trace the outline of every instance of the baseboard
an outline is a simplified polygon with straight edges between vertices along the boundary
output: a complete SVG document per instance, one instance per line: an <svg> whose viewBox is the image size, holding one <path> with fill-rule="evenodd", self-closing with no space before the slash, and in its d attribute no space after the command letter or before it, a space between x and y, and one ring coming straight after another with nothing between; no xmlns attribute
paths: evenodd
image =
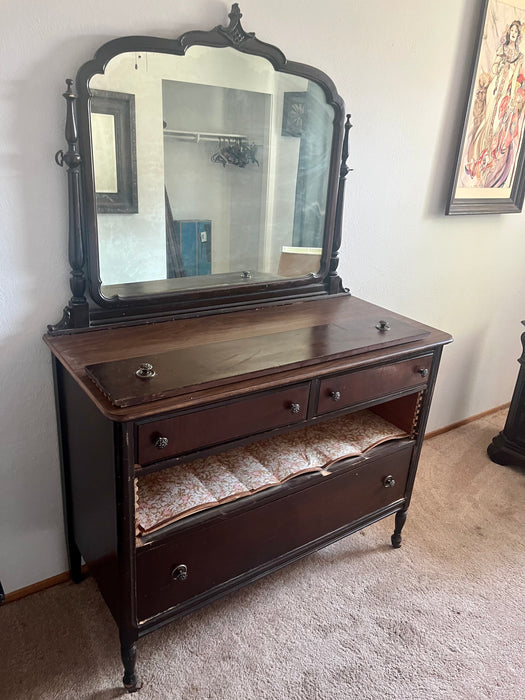
<svg viewBox="0 0 525 700"><path fill-rule="evenodd" d="M47 589L59 584L67 582L71 580L70 572L64 572L57 575L5 594L5 604L12 602L33 594ZM86 576L88 572L87 566L83 566L81 571Z"/></svg>
<svg viewBox="0 0 525 700"><path fill-rule="evenodd" d="M20 599L62 583L70 581L71 579L69 572L65 572L49 578L35 583L31 585L14 591L5 595L5 603L13 602ZM504 409L508 409L510 402L483 412L440 429L430 432L425 435L425 439L429 439L463 426ZM82 569L84 576L88 573L85 565Z"/></svg>
<svg viewBox="0 0 525 700"><path fill-rule="evenodd" d="M425 439L429 439L448 432L495 413L501 410L505 410L509 408L510 402L502 405L488 410L470 417L444 427L427 433L426 432Z"/></svg>

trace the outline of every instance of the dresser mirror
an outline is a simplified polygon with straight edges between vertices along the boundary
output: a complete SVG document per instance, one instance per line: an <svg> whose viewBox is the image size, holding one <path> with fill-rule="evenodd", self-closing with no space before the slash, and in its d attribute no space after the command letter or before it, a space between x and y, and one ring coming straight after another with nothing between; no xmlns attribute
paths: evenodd
<svg viewBox="0 0 525 700"><path fill-rule="evenodd" d="M56 331L132 318L186 314L280 299L343 292L336 272L346 154L342 149L345 127L343 103L330 79L316 68L288 61L280 50L243 31L239 6L233 5L228 27L219 26L209 32L191 31L175 40L146 37L127 37L108 42L77 72L76 93L70 80L66 92L68 153L57 153L57 161L70 167L70 252L73 297L61 323L51 329Z"/></svg>
<svg viewBox="0 0 525 700"><path fill-rule="evenodd" d="M157 280L172 291L233 284L254 283L297 275L280 261L283 250L305 256L304 274L319 274L323 238L334 111L318 85L301 77L277 73L265 58L238 53L234 48L217 48L194 46L183 57L155 53L121 53L108 62L104 74L91 77L88 85L104 92L133 95L135 106L137 179L140 183L138 208L133 214L108 212L97 203L96 226L102 294L110 299L116 293L124 297L142 293L137 284ZM117 190L116 147L92 148L94 172L107 189ZM114 135L112 116L91 111L92 145L100 130L100 120L111 120L101 128ZM304 112L309 114L308 126L303 126ZM95 176L95 191L101 192Z"/></svg>

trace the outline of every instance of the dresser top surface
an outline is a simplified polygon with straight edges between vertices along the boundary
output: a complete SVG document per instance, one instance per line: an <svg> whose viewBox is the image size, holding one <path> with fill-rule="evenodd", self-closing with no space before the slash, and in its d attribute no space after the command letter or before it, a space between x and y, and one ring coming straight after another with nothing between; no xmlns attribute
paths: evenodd
<svg viewBox="0 0 525 700"><path fill-rule="evenodd" d="M53 353L108 417L117 420L129 420L275 386L316 376L322 366L322 373L355 367L427 349L451 341L449 335L349 295L268 307L237 312L124 327L109 328L44 338ZM161 379L150 380L137 378L134 372L144 361L162 368ZM385 331L378 330L381 321L386 321L390 328Z"/></svg>

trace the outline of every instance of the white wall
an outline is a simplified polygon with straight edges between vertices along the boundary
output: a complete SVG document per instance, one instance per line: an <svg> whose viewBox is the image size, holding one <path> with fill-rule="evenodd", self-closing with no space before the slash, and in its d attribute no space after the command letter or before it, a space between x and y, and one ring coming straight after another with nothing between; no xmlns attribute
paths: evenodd
<svg viewBox="0 0 525 700"><path fill-rule="evenodd" d="M444 217L443 212L473 50L479 0L442 0L438 2L375 0L327 0L322 4L302 0L243 0L244 26L262 39L282 47L289 59L317 65L332 76L352 115L351 150L344 229L345 239L340 270L353 293L454 333L456 343L446 348L429 427L438 428L509 401L518 368L520 320L525 317L524 232L525 214L475 217ZM229 6L214 0L151 0L146 4L137 0L92 0L85 2L10 0L4 7L0 45L2 73L0 120L2 137L0 179L0 335L2 354L0 377L1 414L0 425L0 578L8 592L66 570L50 357L41 339L46 323L57 322L70 295L66 245L66 174L53 164L54 151L64 147L64 83L101 43L121 34L149 34L172 37L192 28L210 28L225 21Z"/></svg>

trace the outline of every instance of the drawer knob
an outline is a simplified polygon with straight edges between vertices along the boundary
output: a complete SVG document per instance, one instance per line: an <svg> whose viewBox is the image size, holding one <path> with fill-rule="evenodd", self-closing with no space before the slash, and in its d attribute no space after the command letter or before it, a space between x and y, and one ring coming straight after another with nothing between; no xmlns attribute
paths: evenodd
<svg viewBox="0 0 525 700"><path fill-rule="evenodd" d="M180 564L173 569L171 573L173 580L178 581L183 581L187 579L188 575L188 567L184 564Z"/></svg>
<svg viewBox="0 0 525 700"><path fill-rule="evenodd" d="M300 413L301 409L301 405L298 403L291 403L289 409L291 413L295 415Z"/></svg>
<svg viewBox="0 0 525 700"><path fill-rule="evenodd" d="M155 439L154 444L157 449L165 449L168 445L169 441L167 437L163 436L159 436Z"/></svg>
<svg viewBox="0 0 525 700"><path fill-rule="evenodd" d="M154 377L156 373L153 367L153 365L147 362L145 362L140 364L139 368L137 369L136 374L139 378L144 379L148 379Z"/></svg>
<svg viewBox="0 0 525 700"><path fill-rule="evenodd" d="M376 328L380 331L384 332L390 330L390 326L387 320L381 320L376 324Z"/></svg>
<svg viewBox="0 0 525 700"><path fill-rule="evenodd" d="M418 373L424 378L428 376L429 372L430 371L426 368L418 368Z"/></svg>
<svg viewBox="0 0 525 700"><path fill-rule="evenodd" d="M329 395L330 397L334 402L338 402L341 398L341 393L338 391L331 391Z"/></svg>
<svg viewBox="0 0 525 700"><path fill-rule="evenodd" d="M383 484L385 488L390 488L395 486L396 482L393 476L389 475L384 478L383 483Z"/></svg>

